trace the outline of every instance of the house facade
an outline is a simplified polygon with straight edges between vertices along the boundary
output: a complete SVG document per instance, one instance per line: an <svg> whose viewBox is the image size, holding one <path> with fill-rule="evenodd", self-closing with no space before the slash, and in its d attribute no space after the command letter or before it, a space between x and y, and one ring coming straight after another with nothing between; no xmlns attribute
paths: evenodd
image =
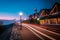
<svg viewBox="0 0 60 40"><path fill-rule="evenodd" d="M43 10L39 13L40 15L40 24L60 24L60 4L59 3L55 3L53 7L49 10L45 9Z"/></svg>
<svg viewBox="0 0 60 40"><path fill-rule="evenodd" d="M39 14L40 18L40 24L47 24L49 22L47 18L47 17L49 14L50 9L42 9L40 12L40 16Z"/></svg>

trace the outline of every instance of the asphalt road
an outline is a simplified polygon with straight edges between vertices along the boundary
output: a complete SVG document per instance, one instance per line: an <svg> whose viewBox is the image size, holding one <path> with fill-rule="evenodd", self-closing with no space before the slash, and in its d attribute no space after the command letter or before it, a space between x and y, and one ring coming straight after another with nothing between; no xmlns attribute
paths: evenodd
<svg viewBox="0 0 60 40"><path fill-rule="evenodd" d="M43 29L45 28L38 27L34 25L26 24L22 24L25 28L29 29L35 36L36 34L36 37L40 38L42 40L60 40L60 34L49 30Z"/></svg>

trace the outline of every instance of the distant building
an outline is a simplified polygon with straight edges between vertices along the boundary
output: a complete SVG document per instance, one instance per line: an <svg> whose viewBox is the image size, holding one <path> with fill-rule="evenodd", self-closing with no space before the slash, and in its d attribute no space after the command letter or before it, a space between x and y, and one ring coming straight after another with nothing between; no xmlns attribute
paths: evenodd
<svg viewBox="0 0 60 40"><path fill-rule="evenodd" d="M37 12L37 8L34 8L34 14L33 14L29 16L29 20L32 22L34 22L34 19L37 19L39 17L39 13Z"/></svg>
<svg viewBox="0 0 60 40"><path fill-rule="evenodd" d="M29 16L30 20L32 18L34 19L38 18L39 14L37 11L37 8L34 8L34 14L33 14Z"/></svg>
<svg viewBox="0 0 60 40"><path fill-rule="evenodd" d="M34 19L35 19L39 17L39 13L37 12L37 8L34 9L34 15L33 13Z"/></svg>

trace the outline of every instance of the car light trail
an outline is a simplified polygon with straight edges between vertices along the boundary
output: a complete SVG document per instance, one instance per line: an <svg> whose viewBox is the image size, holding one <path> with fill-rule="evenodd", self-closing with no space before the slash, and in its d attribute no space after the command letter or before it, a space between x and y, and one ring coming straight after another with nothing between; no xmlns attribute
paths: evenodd
<svg viewBox="0 0 60 40"><path fill-rule="evenodd" d="M29 27L23 26L27 28L38 37L42 40L44 40L44 38L40 36L36 33L37 32L32 31Z"/></svg>
<svg viewBox="0 0 60 40"><path fill-rule="evenodd" d="M24 26L28 26L26 27L30 28L36 32L52 40L57 40L53 38L37 30L28 25L24 24Z"/></svg>
<svg viewBox="0 0 60 40"><path fill-rule="evenodd" d="M59 33L53 32L43 28L41 28L34 25L31 26L35 26L37 28L39 28L51 33L55 34L56 35L60 35Z"/></svg>

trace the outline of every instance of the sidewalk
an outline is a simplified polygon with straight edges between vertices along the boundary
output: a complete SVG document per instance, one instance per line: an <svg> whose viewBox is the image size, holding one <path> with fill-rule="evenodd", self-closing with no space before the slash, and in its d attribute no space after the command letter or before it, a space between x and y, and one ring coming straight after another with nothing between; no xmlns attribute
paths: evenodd
<svg viewBox="0 0 60 40"><path fill-rule="evenodd" d="M19 30L19 32L21 36L22 40L41 40L29 30L26 28L24 26L22 30Z"/></svg>

